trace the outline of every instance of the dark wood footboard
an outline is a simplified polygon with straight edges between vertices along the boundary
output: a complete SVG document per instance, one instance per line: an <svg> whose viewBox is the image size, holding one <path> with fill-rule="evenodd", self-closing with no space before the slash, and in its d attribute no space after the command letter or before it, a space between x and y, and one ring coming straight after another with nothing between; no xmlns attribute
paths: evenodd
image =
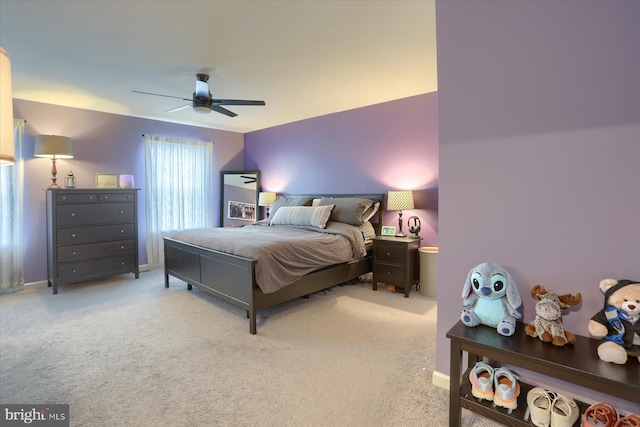
<svg viewBox="0 0 640 427"><path fill-rule="evenodd" d="M319 291L356 278L371 271L371 256L357 260L320 269L307 275L274 293L264 294L255 282L255 260L245 258L189 244L169 238L164 238L165 269L165 287L169 287L169 275L173 276L187 283L189 290L193 285L248 312L251 334L256 334L257 311Z"/></svg>

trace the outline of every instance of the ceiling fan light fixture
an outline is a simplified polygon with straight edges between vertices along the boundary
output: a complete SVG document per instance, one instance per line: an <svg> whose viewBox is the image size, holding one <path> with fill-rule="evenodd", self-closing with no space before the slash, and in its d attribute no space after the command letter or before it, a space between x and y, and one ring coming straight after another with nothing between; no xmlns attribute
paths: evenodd
<svg viewBox="0 0 640 427"><path fill-rule="evenodd" d="M193 101L193 110L199 113L203 114L207 114L211 112L211 109L210 104L208 99L203 99L199 97L194 94Z"/></svg>

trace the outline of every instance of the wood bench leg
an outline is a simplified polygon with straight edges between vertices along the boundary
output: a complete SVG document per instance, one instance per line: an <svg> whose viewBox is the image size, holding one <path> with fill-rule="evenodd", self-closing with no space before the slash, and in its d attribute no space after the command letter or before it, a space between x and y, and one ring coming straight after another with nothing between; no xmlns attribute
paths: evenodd
<svg viewBox="0 0 640 427"><path fill-rule="evenodd" d="M455 340L451 339L450 358L450 379L449 426L452 427L461 427L461 422L460 394L461 384L461 379L462 357L460 344Z"/></svg>

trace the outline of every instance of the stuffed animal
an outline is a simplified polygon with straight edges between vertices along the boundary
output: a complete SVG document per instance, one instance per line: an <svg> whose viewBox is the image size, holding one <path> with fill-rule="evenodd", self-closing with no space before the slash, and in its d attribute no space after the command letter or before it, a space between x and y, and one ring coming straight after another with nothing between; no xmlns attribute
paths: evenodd
<svg viewBox="0 0 640 427"><path fill-rule="evenodd" d="M619 364L626 364L628 356L635 357L640 361L640 281L605 279L600 282L599 286L605 297L604 308L594 315L589 322L588 327L589 333L594 337L603 339L597 350L599 358L604 361Z"/></svg>
<svg viewBox="0 0 640 427"><path fill-rule="evenodd" d="M562 311L581 302L581 294L577 293L574 297L570 294L566 294L559 296L553 292L549 292L543 287L539 285L535 285L531 291L531 295L539 300L535 307L536 317L533 323L525 326L525 332L532 337L538 337L544 342L549 342L557 346L563 346L567 344L573 344L576 340L576 336L572 333L565 330L561 320Z"/></svg>
<svg viewBox="0 0 640 427"><path fill-rule="evenodd" d="M460 320L467 326L472 327L482 324L495 328L500 335L511 336L515 332L516 322L522 315L522 301L515 283L508 272L496 263L486 262L475 267L469 271L462 293L463 307Z"/></svg>

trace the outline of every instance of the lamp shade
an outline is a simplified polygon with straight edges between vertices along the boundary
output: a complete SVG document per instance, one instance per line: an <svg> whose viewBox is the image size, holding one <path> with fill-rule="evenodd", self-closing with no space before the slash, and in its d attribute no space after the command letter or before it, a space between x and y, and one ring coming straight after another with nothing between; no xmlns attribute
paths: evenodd
<svg viewBox="0 0 640 427"><path fill-rule="evenodd" d="M412 191L408 190L404 190L400 191L388 191L387 210L407 210L414 209L414 201Z"/></svg>
<svg viewBox="0 0 640 427"><path fill-rule="evenodd" d="M34 151L34 157L40 157L62 159L66 159L73 158L73 151L70 138L62 136L48 135L38 135L36 139Z"/></svg>
<svg viewBox="0 0 640 427"><path fill-rule="evenodd" d="M259 193L258 204L260 206L271 206L275 203L276 197L276 193L274 192L261 192Z"/></svg>
<svg viewBox="0 0 640 427"><path fill-rule="evenodd" d="M7 165L15 163L14 133L13 126L13 115L11 81L11 70L9 57L6 51L0 46L0 165Z"/></svg>

